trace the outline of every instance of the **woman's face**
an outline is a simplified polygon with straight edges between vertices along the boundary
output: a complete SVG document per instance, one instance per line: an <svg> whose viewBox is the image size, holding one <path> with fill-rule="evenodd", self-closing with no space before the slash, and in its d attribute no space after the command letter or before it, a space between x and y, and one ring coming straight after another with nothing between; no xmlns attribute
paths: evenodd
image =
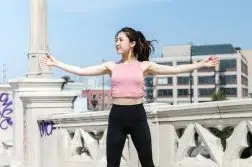
<svg viewBox="0 0 252 167"><path fill-rule="evenodd" d="M126 55L127 54L132 50L133 50L134 46L135 46L135 42L130 42L129 39L124 32L120 32L120 34L119 32L115 39L115 44L116 50L118 54Z"/></svg>

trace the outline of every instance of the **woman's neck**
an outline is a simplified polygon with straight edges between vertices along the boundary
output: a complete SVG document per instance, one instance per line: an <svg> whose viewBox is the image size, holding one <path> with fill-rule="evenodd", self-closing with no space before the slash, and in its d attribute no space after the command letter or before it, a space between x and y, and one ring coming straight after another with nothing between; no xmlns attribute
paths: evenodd
<svg viewBox="0 0 252 167"><path fill-rule="evenodd" d="M133 61L136 61L137 60L135 56L133 54L129 53L130 54L122 55L122 61L125 63L129 63Z"/></svg>

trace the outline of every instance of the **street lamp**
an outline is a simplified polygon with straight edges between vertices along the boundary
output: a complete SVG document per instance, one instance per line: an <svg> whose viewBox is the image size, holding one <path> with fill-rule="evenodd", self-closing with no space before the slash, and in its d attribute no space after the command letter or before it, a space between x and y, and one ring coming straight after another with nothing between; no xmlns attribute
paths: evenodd
<svg viewBox="0 0 252 167"><path fill-rule="evenodd" d="M192 103L192 94L193 96L192 89L192 71L190 71L189 79L189 83L190 87L189 85L190 99L190 103ZM190 44L190 55L189 53L190 57L190 64L192 64L192 47L193 43L192 42L188 43Z"/></svg>
<svg viewBox="0 0 252 167"><path fill-rule="evenodd" d="M104 104L105 106L104 101L104 83L105 77L104 79L104 75L103 73L102 80L102 92L103 96L102 101L102 109L104 112ZM102 60L103 64L105 61L103 58Z"/></svg>

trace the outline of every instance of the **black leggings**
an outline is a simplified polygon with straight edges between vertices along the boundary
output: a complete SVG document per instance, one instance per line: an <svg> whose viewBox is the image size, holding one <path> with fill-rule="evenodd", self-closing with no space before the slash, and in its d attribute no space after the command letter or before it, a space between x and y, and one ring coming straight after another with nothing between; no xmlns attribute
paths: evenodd
<svg viewBox="0 0 252 167"><path fill-rule="evenodd" d="M110 113L109 118L109 122L107 134L107 167L119 167L123 149L125 142L127 134L130 134L133 142L137 151L140 162L143 167L154 167L152 156L152 152L151 139L150 130L147 121L146 113L143 104L131 105L117 105L113 104Z"/></svg>

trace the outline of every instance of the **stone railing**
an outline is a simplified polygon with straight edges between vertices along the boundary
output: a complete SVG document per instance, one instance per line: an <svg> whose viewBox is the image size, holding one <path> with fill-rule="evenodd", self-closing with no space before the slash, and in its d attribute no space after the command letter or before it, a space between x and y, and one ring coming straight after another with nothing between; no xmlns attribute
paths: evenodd
<svg viewBox="0 0 252 167"><path fill-rule="evenodd" d="M151 104L145 106L148 116L148 120L151 131L152 137L153 156L156 167L246 167L251 166L252 160L250 157L252 150L251 146L252 142L252 99L202 103L198 104L168 105ZM41 137L40 140L40 161L41 167L47 167L51 166L56 167L81 167L85 166L94 167L106 167L106 146L105 148L106 138L107 120L109 111L96 112L74 113L69 114L39 115L38 122ZM138 160L136 151L129 136L126 141L121 160L121 166L135 167L140 166Z"/></svg>

